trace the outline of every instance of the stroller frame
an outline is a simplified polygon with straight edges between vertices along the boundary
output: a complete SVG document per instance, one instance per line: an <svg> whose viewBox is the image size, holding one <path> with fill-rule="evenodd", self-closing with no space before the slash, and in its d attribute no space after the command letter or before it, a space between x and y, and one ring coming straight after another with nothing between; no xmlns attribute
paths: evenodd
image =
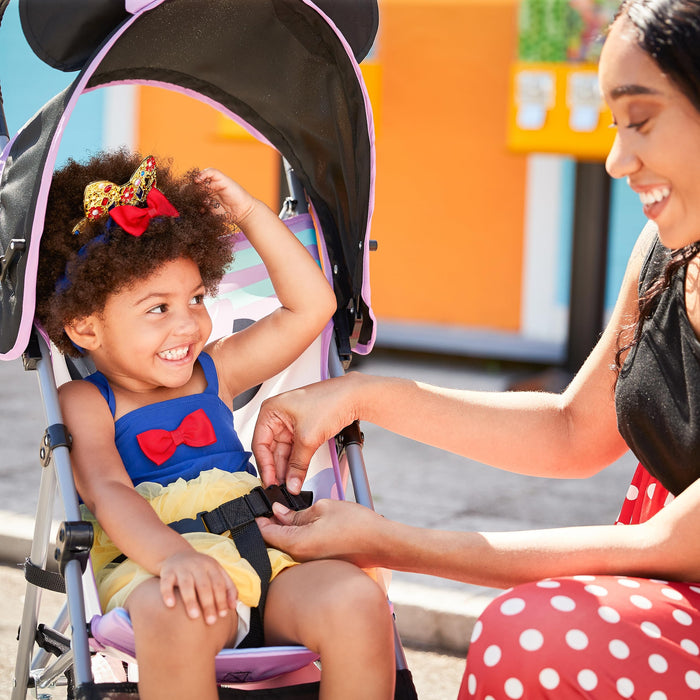
<svg viewBox="0 0 700 700"><path fill-rule="evenodd" d="M328 376L341 376L354 352L369 353L375 332L368 285L369 226L373 207L374 161L371 109L357 64L370 48L377 28L376 0L244 0L219 0L207 9L218 16L204 20L217 35L228 64L237 66L233 77L222 68L202 76L188 69L196 61L186 52L176 67L166 45L144 61L130 49L145 37L152 37L154 27L167 26L170 42L180 48L185 44L171 35L183 16L192 24L194 4L201 11L201 0L124 0L83 0L85 16L92 15L94 34L81 43L83 53L76 55L69 35L76 23L57 0L49 8L39 0L19 0L24 32L37 55L55 68L81 71L72 84L52 100L11 140L0 108L0 299L0 359L22 358L25 369L36 371L48 426L42 448L42 472L33 542L25 568L27 588L21 623L12 700L25 699L28 688L48 688L65 673L69 679L71 698L134 697L134 684L105 687L94 682L86 610L98 604L86 581L92 530L82 522L70 461L70 439L62 424L51 348L39 329L33 326L34 292L32 287L50 179L61 134L80 93L115 84L154 84L189 94L221 111L280 152L286 164L290 193L281 218L306 211L307 200L319 240L323 244L324 266L338 301L328 353ZM229 25L270 26L300 52L287 61L303 75L305 86L293 85L260 58L251 44L228 42L221 29L222 12L236 17ZM355 426L337 441L357 502L374 507L362 456L360 427ZM51 629L38 624L41 588L64 588L68 600ZM57 488L65 511L56 554L60 574L48 571L52 507ZM399 637L395 632L397 667L397 698L416 698ZM267 92L276 95L272 105L260 96L261 76L274 82ZM34 21L46 11L56 14L43 35ZM302 68L322 64L318 84ZM294 686L314 698L314 684ZM40 651L30 660L35 641L40 641ZM323 123L315 119L332 106ZM0 0L0 18L9 0ZM258 697L252 689L240 697ZM342 498L343 483L337 482L338 494ZM62 635L71 626L70 641Z"/></svg>

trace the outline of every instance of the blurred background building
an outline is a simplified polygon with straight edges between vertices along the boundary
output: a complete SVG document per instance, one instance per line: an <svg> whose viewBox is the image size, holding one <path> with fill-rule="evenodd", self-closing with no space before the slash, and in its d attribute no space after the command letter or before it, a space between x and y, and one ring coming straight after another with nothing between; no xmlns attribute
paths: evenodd
<svg viewBox="0 0 700 700"><path fill-rule="evenodd" d="M380 27L376 44L362 66L374 111L377 161L376 198L372 234L379 248L371 257L372 304L378 320L378 346L549 364L577 365L570 346L576 308L588 309L599 296L602 317L612 309L631 248L644 223L638 199L623 182L610 183L603 173L603 158L613 138L609 115L600 102L595 74L601 32L612 16L618 0L380 0ZM214 165L231 174L275 209L282 198L279 155L212 109L159 87L143 86L102 89L85 97L72 118L59 152L59 163L99 149L126 145L148 153L172 155L179 167ZM11 134L75 76L51 69L32 54L22 35L16 2L10 4L0 31L0 81ZM603 323L594 316L575 345L586 353ZM584 183L593 174L592 191Z"/></svg>

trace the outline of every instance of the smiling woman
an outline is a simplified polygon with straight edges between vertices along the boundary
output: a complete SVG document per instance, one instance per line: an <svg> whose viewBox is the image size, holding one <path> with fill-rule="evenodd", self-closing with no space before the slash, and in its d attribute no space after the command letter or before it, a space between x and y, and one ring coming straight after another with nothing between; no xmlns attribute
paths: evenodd
<svg viewBox="0 0 700 700"><path fill-rule="evenodd" d="M626 178L630 187L639 194L646 216L657 223L661 241L667 248L680 249L700 239L700 206L696 184L700 181L700 123L698 83L668 71L672 64L665 71L639 41L641 29L634 24L631 15L624 15L612 27L601 57L599 70L601 89L611 109L618 132L605 166L613 177ZM665 48L665 52L679 51L672 44Z"/></svg>

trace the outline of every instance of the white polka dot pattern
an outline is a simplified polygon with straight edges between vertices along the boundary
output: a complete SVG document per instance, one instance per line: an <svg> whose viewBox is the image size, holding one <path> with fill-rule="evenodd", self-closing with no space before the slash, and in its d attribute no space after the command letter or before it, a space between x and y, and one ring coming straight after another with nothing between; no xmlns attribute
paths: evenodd
<svg viewBox="0 0 700 700"><path fill-rule="evenodd" d="M587 574L570 577L551 578L515 587L505 592L488 606L475 625L459 700L518 700L522 698L565 700L584 697L671 700L700 696L700 583L679 583L626 576L595 576ZM665 488L640 467L629 489L617 524L623 525L646 520L672 499Z"/></svg>
<svg viewBox="0 0 700 700"><path fill-rule="evenodd" d="M467 663L467 673L459 698L505 700L524 698L570 698L587 697L668 700L687 696L690 691L700 691L700 643L694 640L700 638L700 586L626 577L581 576L536 582L517 587L495 600L476 623Z"/></svg>

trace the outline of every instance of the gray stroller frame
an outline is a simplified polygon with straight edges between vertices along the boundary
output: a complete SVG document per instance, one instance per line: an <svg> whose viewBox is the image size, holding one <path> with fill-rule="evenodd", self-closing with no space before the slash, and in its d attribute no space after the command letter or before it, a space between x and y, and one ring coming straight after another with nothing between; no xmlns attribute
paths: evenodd
<svg viewBox="0 0 700 700"><path fill-rule="evenodd" d="M70 462L70 438L61 420L51 347L34 322L34 287L44 212L59 141L78 97L85 91L114 84L153 84L182 92L211 105L278 150L285 161L290 194L280 215L285 219L309 211L315 222L327 272L338 301L328 353L328 376L342 376L354 352L369 353L375 336L368 281L369 229L373 204L374 158L371 109L357 64L371 48L378 22L376 0L218 0L56 0L19 0L24 33L35 52L54 68L80 71L71 85L46 104L11 140L0 110L0 360L22 357L25 370L36 371L48 426L41 447L42 472L33 542L25 567L27 587L21 623L12 700L24 700L30 687L38 693L66 682L70 698L136 698L135 683L99 684L93 679L91 644L85 609L96 606L83 579L92 575L88 563L93 528L82 520ZM337 438L339 473L346 463L357 502L374 507L361 451L362 436L358 425L352 425ZM318 697L315 683L269 691L220 689L221 697ZM52 626L38 624L42 588L67 592L67 603ZM396 632L397 698L417 697ZM57 488L65 512L55 549L50 542L53 504ZM70 367L72 378L83 377L88 368ZM218 56L217 66L198 60L205 54ZM58 574L48 564L52 555L57 560ZM148 41L148 53L134 50ZM0 18L9 0L0 0Z"/></svg>

